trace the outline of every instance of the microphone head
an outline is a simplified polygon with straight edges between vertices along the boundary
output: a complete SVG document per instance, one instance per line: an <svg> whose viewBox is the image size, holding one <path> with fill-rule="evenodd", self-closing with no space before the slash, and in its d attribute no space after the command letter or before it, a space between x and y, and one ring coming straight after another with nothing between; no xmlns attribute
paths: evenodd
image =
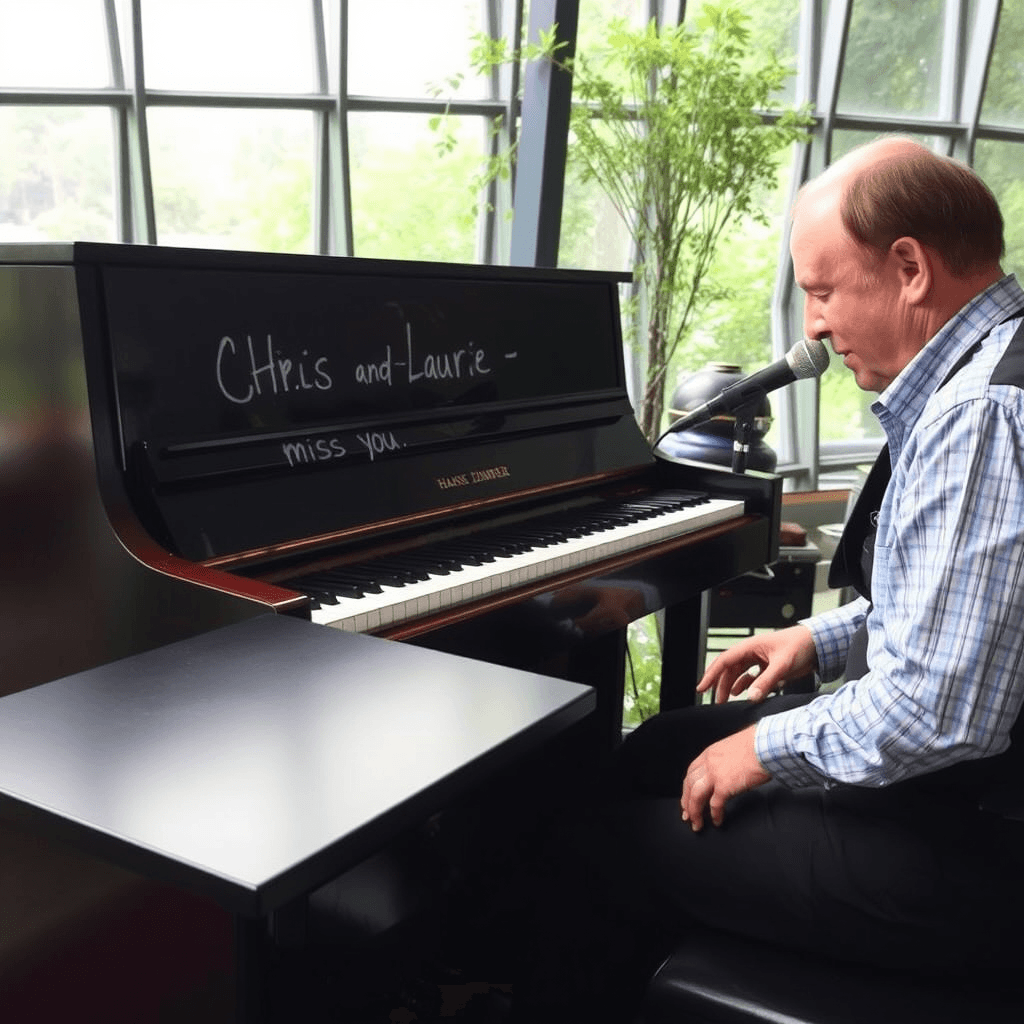
<svg viewBox="0 0 1024 1024"><path fill-rule="evenodd" d="M797 380L819 376L829 365L830 359L827 347L820 339L803 338L791 347L785 358Z"/></svg>

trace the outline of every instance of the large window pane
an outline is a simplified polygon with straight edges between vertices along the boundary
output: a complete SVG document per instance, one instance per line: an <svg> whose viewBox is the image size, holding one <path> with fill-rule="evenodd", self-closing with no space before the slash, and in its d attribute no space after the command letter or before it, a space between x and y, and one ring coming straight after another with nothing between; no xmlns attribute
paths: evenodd
<svg viewBox="0 0 1024 1024"><path fill-rule="evenodd" d="M571 167L567 173L564 193L558 262L560 266L594 270L630 272L632 243L629 229L600 187L594 182L580 183L578 172Z"/></svg>
<svg viewBox="0 0 1024 1024"><path fill-rule="evenodd" d="M1017 127L1024 127L1024 77L1021 70L1021 56L1024 51L1024 2L1005 0L1000 11L997 36L986 84L986 89L982 109L982 120L987 123Z"/></svg>
<svg viewBox="0 0 1024 1024"><path fill-rule="evenodd" d="M0 0L0 87L101 88L111 84L102 0Z"/></svg>
<svg viewBox="0 0 1024 1024"><path fill-rule="evenodd" d="M796 53L799 34L800 6L801 0L758 0L757 4L751 3L739 5L747 21L747 27L750 33L751 57L759 62L765 52L773 53L788 67L796 70ZM791 104L796 100L796 74L789 76L776 98L779 102ZM718 4L718 0L706 0L702 3L690 1L687 5L687 18L691 19L706 3Z"/></svg>
<svg viewBox="0 0 1024 1024"><path fill-rule="evenodd" d="M1003 262L1004 269L1008 272L1014 272L1024 282L1024 177L1021 173L1021 168L1024 163L1024 144L990 141L979 141L976 146L975 168L997 198L1003 215L1006 244L1006 256Z"/></svg>
<svg viewBox="0 0 1024 1024"><path fill-rule="evenodd" d="M903 113L917 116L934 115L938 112L945 0L916 0L911 4L903 0L854 0L852 15L838 101L839 111L851 113Z"/></svg>
<svg viewBox="0 0 1024 1024"><path fill-rule="evenodd" d="M457 140L454 150L442 156L437 150L438 134L430 129L426 116L393 113L353 114L349 119L352 160L354 255L379 258L471 262L474 257L476 237L475 196L469 185L481 168L485 123L483 118L452 118L451 127Z"/></svg>
<svg viewBox="0 0 1024 1024"><path fill-rule="evenodd" d="M310 92L315 86L310 2L302 0L143 0L142 15L146 83L151 89L236 92Z"/></svg>
<svg viewBox="0 0 1024 1024"><path fill-rule="evenodd" d="M834 162L858 146L863 145L893 133L885 132L842 130L833 132L832 141L831 162ZM946 141L942 136L931 134L925 134L908 130L899 132L900 136L913 140L941 154L945 152L945 145Z"/></svg>
<svg viewBox="0 0 1024 1024"><path fill-rule="evenodd" d="M466 76L458 91L459 99L484 98L490 94L487 81L469 73L469 59L472 36L484 29L480 19L481 0L401 0L349 0L348 90L351 94L387 97L423 97L433 83L442 87L452 75L461 74Z"/></svg>
<svg viewBox="0 0 1024 1024"><path fill-rule="evenodd" d="M312 174L314 147L312 114L299 112L153 108L149 113L149 131L158 241L163 244L291 252L312 252Z"/></svg>
<svg viewBox="0 0 1024 1024"><path fill-rule="evenodd" d="M577 51L586 53L588 47L605 39L607 23L612 19L622 18L634 27L639 27L647 23L647 0L581 0L578 23L578 42Z"/></svg>
<svg viewBox="0 0 1024 1024"><path fill-rule="evenodd" d="M116 236L113 206L112 122L109 110L69 107L0 107L0 241L83 240L112 241Z"/></svg>

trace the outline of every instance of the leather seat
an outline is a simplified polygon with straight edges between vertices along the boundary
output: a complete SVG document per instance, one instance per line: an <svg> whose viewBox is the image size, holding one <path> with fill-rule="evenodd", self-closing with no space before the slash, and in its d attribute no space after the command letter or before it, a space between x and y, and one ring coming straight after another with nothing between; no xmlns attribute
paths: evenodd
<svg viewBox="0 0 1024 1024"><path fill-rule="evenodd" d="M718 932L700 932L663 962L648 988L642 1018L643 1024L921 1024L1021 1024L1024 1020L1024 979L1020 976L932 977L847 964L775 948Z"/></svg>

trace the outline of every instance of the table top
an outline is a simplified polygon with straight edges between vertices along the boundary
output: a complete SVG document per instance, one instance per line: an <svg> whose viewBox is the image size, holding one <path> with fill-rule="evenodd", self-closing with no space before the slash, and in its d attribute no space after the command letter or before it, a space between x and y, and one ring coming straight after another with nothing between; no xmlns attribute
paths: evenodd
<svg viewBox="0 0 1024 1024"><path fill-rule="evenodd" d="M590 687L364 635L352 634L289 617L269 614L0 698L0 801L13 803L52 831L130 869L208 893L233 912L262 915L321 884L398 834L592 711L596 700Z"/></svg>

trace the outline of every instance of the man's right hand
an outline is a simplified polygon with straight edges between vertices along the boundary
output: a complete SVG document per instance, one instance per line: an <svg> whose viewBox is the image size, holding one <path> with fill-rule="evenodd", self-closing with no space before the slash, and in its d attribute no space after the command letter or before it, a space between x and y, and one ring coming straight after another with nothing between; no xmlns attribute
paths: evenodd
<svg viewBox="0 0 1024 1024"><path fill-rule="evenodd" d="M698 694L713 690L715 703L721 703L747 690L747 698L758 703L788 680L810 673L817 667L817 657L811 633L805 626L797 625L774 633L753 636L738 643L716 657L697 686Z"/></svg>

